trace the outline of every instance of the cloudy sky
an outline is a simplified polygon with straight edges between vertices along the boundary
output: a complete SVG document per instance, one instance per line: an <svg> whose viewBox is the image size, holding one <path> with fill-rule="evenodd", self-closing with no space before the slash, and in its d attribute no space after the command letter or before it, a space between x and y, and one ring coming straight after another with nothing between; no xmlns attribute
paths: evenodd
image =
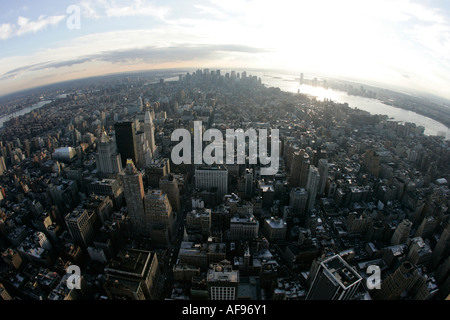
<svg viewBox="0 0 450 320"><path fill-rule="evenodd" d="M33 1L20 0L12 1L0 0L0 95L35 86L64 80L107 73L156 68L217 68L243 70L247 68L281 69L296 73L313 73L383 84L406 90L419 90L450 99L450 0L306 0L171 0L157 1L145 0L115 1L111 0Z"/></svg>

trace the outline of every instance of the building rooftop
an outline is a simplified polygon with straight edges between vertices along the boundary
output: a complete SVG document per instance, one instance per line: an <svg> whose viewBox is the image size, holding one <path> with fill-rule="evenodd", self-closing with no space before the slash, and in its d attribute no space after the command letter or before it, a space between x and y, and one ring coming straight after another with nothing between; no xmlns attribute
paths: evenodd
<svg viewBox="0 0 450 320"><path fill-rule="evenodd" d="M153 257L154 253L153 252L133 249L128 250L124 250L118 253L118 255L105 267L105 272L109 274L120 274L137 277L143 277L148 265Z"/></svg>
<svg viewBox="0 0 450 320"><path fill-rule="evenodd" d="M268 225L272 228L282 229L287 227L287 223L281 218L275 217L270 217L272 218L268 219L265 220Z"/></svg>
<svg viewBox="0 0 450 320"><path fill-rule="evenodd" d="M218 264L210 266L212 267L207 271L207 281L210 282L239 282L239 271L237 270L232 270L232 269L231 265Z"/></svg>
<svg viewBox="0 0 450 320"><path fill-rule="evenodd" d="M345 289L362 280L362 277L343 259L339 255L335 255L321 262L321 264L329 274L331 274L334 278L339 284L341 286Z"/></svg>

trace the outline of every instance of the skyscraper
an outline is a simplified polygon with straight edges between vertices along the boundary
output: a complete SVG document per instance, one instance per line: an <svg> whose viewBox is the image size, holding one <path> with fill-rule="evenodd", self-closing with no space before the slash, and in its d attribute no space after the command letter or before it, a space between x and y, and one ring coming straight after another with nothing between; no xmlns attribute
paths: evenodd
<svg viewBox="0 0 450 320"><path fill-rule="evenodd" d="M116 149L116 145L112 139L111 139L103 128L101 135L100 140L98 144L98 151L96 157L96 161L98 172L101 174L107 175L120 173L122 169L122 162L121 158Z"/></svg>
<svg viewBox="0 0 450 320"><path fill-rule="evenodd" d="M177 180L174 176L173 174L169 174L165 176L160 178L159 185L160 189L166 194L172 207L173 211L178 212L179 212L181 208L180 193Z"/></svg>
<svg viewBox="0 0 450 320"><path fill-rule="evenodd" d="M144 169L145 168L152 164L152 152L150 149L150 147L145 134L143 131L139 131L135 133L136 143L136 154L138 161L138 168Z"/></svg>
<svg viewBox="0 0 450 320"><path fill-rule="evenodd" d="M319 264L306 298L308 300L349 300L353 298L363 278L339 255L334 255L324 260Z"/></svg>
<svg viewBox="0 0 450 320"><path fill-rule="evenodd" d="M322 159L324 158L318 160L318 166L320 178L318 189L318 193L319 195L324 194L325 190L325 188L328 176L328 164L327 159Z"/></svg>
<svg viewBox="0 0 450 320"><path fill-rule="evenodd" d="M253 173L253 169L246 169L245 174L245 193L246 197L252 197L254 189L253 183L254 179Z"/></svg>
<svg viewBox="0 0 450 320"><path fill-rule="evenodd" d="M449 256L450 246L450 224L448 224L444 230L443 230L437 243L433 251L432 256L432 261L433 267L437 267L440 263L445 257Z"/></svg>
<svg viewBox="0 0 450 320"><path fill-rule="evenodd" d="M138 160L137 153L138 155L135 133L136 129L135 127L135 123L130 121L123 122L118 122L114 125L117 150L121 157L122 164L126 163L129 158L133 161L134 165L138 165Z"/></svg>
<svg viewBox="0 0 450 320"><path fill-rule="evenodd" d="M120 176L122 181L128 213L131 223L131 227L134 233L149 235L149 222L145 214L144 203L144 199L145 193L144 189L142 173L138 172L132 160L128 158L124 172Z"/></svg>
<svg viewBox="0 0 450 320"><path fill-rule="evenodd" d="M290 205L292 208L294 214L299 215L303 215L306 211L307 205L308 193L306 189L302 188L293 188L290 193Z"/></svg>
<svg viewBox="0 0 450 320"><path fill-rule="evenodd" d="M406 243L412 226L412 222L407 219L404 219L397 227L393 234L391 238L391 245L397 245L399 244Z"/></svg>
<svg viewBox="0 0 450 320"><path fill-rule="evenodd" d="M76 208L70 213L65 217L66 224L71 235L75 242L79 245L86 248L91 245L94 237L94 230L91 223L89 214L87 210L80 208Z"/></svg>
<svg viewBox="0 0 450 320"><path fill-rule="evenodd" d="M215 166L200 166L195 169L195 187L204 190L208 190L208 191L212 188L217 188L217 193L221 196L225 195L228 190L228 171L225 166L220 165Z"/></svg>
<svg viewBox="0 0 450 320"><path fill-rule="evenodd" d="M167 228L169 237L170 241L173 234L174 222L172 208L168 199L167 195L160 190L153 189L148 191L144 198L145 215L149 222L151 229L158 229Z"/></svg>
<svg viewBox="0 0 450 320"><path fill-rule="evenodd" d="M380 289L375 289L372 295L374 299L389 300L394 300L399 299L401 294L410 290L413 286L419 277L418 271L414 265L410 261L405 261L397 268L395 272L391 274L383 280L382 284Z"/></svg>
<svg viewBox="0 0 450 320"><path fill-rule="evenodd" d="M307 186L308 176L309 178L310 159L309 155L305 150L302 155L301 162L300 174L299 181L299 187L305 188Z"/></svg>
<svg viewBox="0 0 450 320"><path fill-rule="evenodd" d="M320 176L319 171L315 166L311 165L309 168L308 180L307 181L306 190L308 191L308 195L307 210L310 211L314 208L315 200L318 192L318 188L320 180Z"/></svg>
<svg viewBox="0 0 450 320"><path fill-rule="evenodd" d="M149 146L152 156L153 157L155 156L156 148L154 132L155 130L152 117L150 111L147 109L145 113L144 122L144 130L145 136Z"/></svg>

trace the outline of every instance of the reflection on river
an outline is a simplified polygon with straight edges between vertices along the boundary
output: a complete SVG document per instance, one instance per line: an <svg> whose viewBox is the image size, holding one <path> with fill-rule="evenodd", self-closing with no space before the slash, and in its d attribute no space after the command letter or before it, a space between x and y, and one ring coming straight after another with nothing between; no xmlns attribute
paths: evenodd
<svg viewBox="0 0 450 320"><path fill-rule="evenodd" d="M316 99L322 101L326 99L334 101L338 103L348 103L349 107L356 108L366 111L372 114L379 114L386 115L393 120L397 121L414 123L418 126L423 126L425 129L424 133L427 135L436 135L445 136L446 139L450 139L450 128L437 121L414 112L384 104L378 100L357 96L348 95L346 92L307 85L304 84L300 85L299 81L290 75L270 74L265 73L260 75L263 84L269 86L278 87L284 91L296 93L298 92L316 97Z"/></svg>
<svg viewBox="0 0 450 320"><path fill-rule="evenodd" d="M7 116L4 116L0 118L0 128L2 128L4 123L5 122L10 119L16 117L27 114L28 113L36 109L38 109L47 104L53 101L49 100L44 100L36 103L29 107L23 109Z"/></svg>

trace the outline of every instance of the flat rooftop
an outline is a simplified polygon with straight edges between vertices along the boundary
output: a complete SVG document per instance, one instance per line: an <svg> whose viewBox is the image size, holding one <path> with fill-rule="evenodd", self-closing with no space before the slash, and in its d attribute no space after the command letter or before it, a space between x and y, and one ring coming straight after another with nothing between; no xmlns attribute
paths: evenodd
<svg viewBox="0 0 450 320"><path fill-rule="evenodd" d="M325 269L327 271L332 275L343 288L347 288L358 282L362 280L362 278L343 258L338 255L335 255L321 262L321 264Z"/></svg>

